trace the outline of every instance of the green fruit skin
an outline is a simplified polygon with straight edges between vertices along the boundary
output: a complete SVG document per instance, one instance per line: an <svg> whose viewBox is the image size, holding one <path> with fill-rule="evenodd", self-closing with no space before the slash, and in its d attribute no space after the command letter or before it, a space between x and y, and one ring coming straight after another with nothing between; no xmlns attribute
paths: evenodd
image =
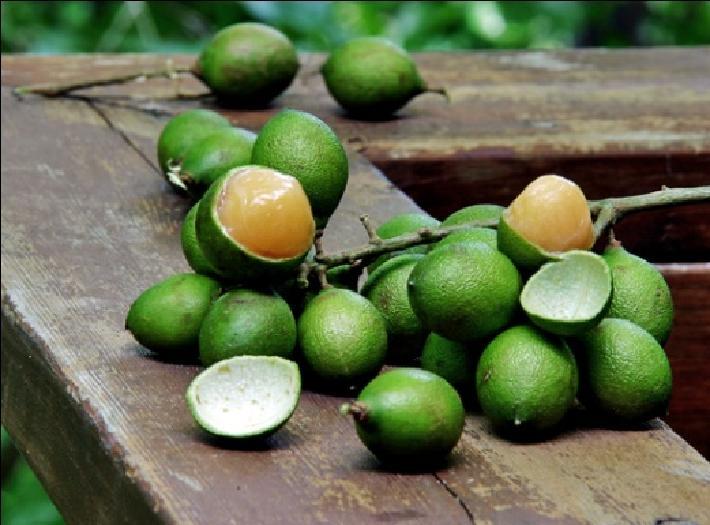
<svg viewBox="0 0 710 525"><path fill-rule="evenodd" d="M425 464L442 458L449 454L459 440L463 430L465 413L461 399L455 389L441 377L428 371L412 368L399 368L384 373L373 380L364 388L358 398L357 403L366 409L367 417L362 421L356 421L357 434L368 449L382 462Z"/></svg>
<svg viewBox="0 0 710 525"><path fill-rule="evenodd" d="M236 356L247 355L275 356L288 358L292 356L297 337L296 323L288 304L276 294L244 289L229 291L221 297L212 305L204 319L199 335L199 351L201 361L206 367L218 361Z"/></svg>
<svg viewBox="0 0 710 525"><path fill-rule="evenodd" d="M297 53L291 41L281 32L271 27L256 23L239 23L227 27L218 32L206 46L200 55L198 65L200 77L209 87L212 92L224 102L238 106L252 106L265 105L283 92L291 83L299 68Z"/></svg>
<svg viewBox="0 0 710 525"><path fill-rule="evenodd" d="M213 182L226 173L229 169L250 164L253 145L257 135L245 129L229 127L218 130L203 139L190 147L185 154L180 171L180 176L192 194L201 195Z"/></svg>
<svg viewBox="0 0 710 525"><path fill-rule="evenodd" d="M423 228L438 228L440 224L438 220L425 213L402 213L392 217L380 225L376 230L377 235L382 239L390 239L404 234L413 233ZM384 254L379 257L372 263L368 267L368 272L372 272L383 263L391 258L403 253L416 254L424 254L431 250L431 245L419 245L403 250L399 250Z"/></svg>
<svg viewBox="0 0 710 525"><path fill-rule="evenodd" d="M427 370L440 376L451 384L463 396L467 398L475 396L475 382L476 368L481 351L477 347L449 340L432 332L426 339L421 356L421 368Z"/></svg>
<svg viewBox="0 0 710 525"><path fill-rule="evenodd" d="M253 147L252 162L272 168L294 177L299 180L310 201L317 227L324 228L328 220L338 205L345 190L349 175L348 160L344 149L336 134L324 122L313 115L300 111L285 109L270 119L262 128Z"/></svg>
<svg viewBox="0 0 710 525"><path fill-rule="evenodd" d="M195 109L181 113L170 120L162 130L158 140L157 153L160 166L163 173L167 173L171 163L178 163L182 161L187 151L191 146L219 129L230 127L230 121L216 112L202 109Z"/></svg>
<svg viewBox="0 0 710 525"><path fill-rule="evenodd" d="M181 244L184 255L189 265L196 273L209 276L218 277L219 275L217 271L208 261L198 243L196 233L196 220L199 202L193 205L184 219L181 231Z"/></svg>
<svg viewBox="0 0 710 525"><path fill-rule="evenodd" d="M627 319L647 330L660 344L664 344L670 334L674 313L672 297L670 290L662 274L651 264L620 247L605 250L603 257L611 270L613 286L610 307L607 313L607 317Z"/></svg>
<svg viewBox="0 0 710 525"><path fill-rule="evenodd" d="M298 322L298 340L305 368L317 381L326 386L345 388L355 384L359 384L373 377L383 365L387 350L387 336L386 323L377 309L365 298L351 290L332 288L323 291L309 302Z"/></svg>
<svg viewBox="0 0 710 525"><path fill-rule="evenodd" d="M283 279L294 273L299 264L303 261L307 254L308 250L292 258L286 259L268 259L250 252L245 248L238 245L224 230L219 220L217 211L222 190L232 173L231 170L212 184L199 203L196 220L196 232L199 245L209 263L224 277L240 284L261 283L271 280ZM236 169L242 169L255 166L245 166Z"/></svg>
<svg viewBox="0 0 710 525"><path fill-rule="evenodd" d="M443 227L458 225L476 221L481 221L494 220L499 221L505 209L504 207L492 204L476 204L459 209L447 217L440 225Z"/></svg>
<svg viewBox="0 0 710 525"><path fill-rule="evenodd" d="M480 242L472 243L456 243L433 250L418 263L411 273L408 288L410 302L415 312L426 328L449 339L460 342L467 342L492 335L510 322L517 310L521 284L520 274L510 260L501 253Z"/></svg>
<svg viewBox="0 0 710 525"><path fill-rule="evenodd" d="M424 92L426 87L418 72L415 62L404 50L387 40L375 37L364 37L351 40L332 53L321 70L328 90L341 107L353 115L369 118L382 118L390 116L405 105L414 97Z"/></svg>
<svg viewBox="0 0 710 525"><path fill-rule="evenodd" d="M524 270L533 271L537 269L545 263L556 259L554 255L536 246L525 239L507 223L503 215L499 222L497 232L497 244L498 250L507 256L519 268Z"/></svg>
<svg viewBox="0 0 710 525"><path fill-rule="evenodd" d="M487 245L493 250L497 250L497 235L495 229L480 227L472 227L474 228L453 232L434 245L433 249L435 249L457 243L464 242L480 242Z"/></svg>
<svg viewBox="0 0 710 525"><path fill-rule="evenodd" d="M126 318L125 327L141 345L163 356L175 358L184 358L197 354L199 332L203 320L211 304L220 295L221 287L218 282L206 276L189 273L170 276L145 290L131 305Z"/></svg>
<svg viewBox="0 0 710 525"><path fill-rule="evenodd" d="M388 337L388 360L392 362L402 362L413 361L421 352L422 345L427 332L413 310L409 301L407 286L410 274L417 263L424 255L418 254L403 254L390 259L376 269L368 278L362 290L362 294L379 310L386 322Z"/></svg>
<svg viewBox="0 0 710 525"><path fill-rule="evenodd" d="M520 431L544 431L558 424L573 404L578 388L578 371L574 357L566 343L555 336L550 336L531 326L521 325L507 329L494 338L483 351L478 364L476 375L477 393L482 410L497 428Z"/></svg>
<svg viewBox="0 0 710 525"><path fill-rule="evenodd" d="M672 389L672 372L667 356L657 340L647 331L628 320L607 318L596 327L578 338L583 348L579 357L582 376L583 401L587 407L598 411L611 418L630 423L642 422L666 414Z"/></svg>

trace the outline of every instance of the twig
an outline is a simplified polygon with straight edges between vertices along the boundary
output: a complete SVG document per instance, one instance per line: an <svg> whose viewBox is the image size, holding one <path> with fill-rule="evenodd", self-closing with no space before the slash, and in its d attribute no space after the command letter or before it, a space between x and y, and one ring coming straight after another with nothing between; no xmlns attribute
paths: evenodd
<svg viewBox="0 0 710 525"><path fill-rule="evenodd" d="M374 244L381 244L382 240L377 233L375 229L370 222L368 214L362 214L360 218L361 223L367 232L369 243Z"/></svg>

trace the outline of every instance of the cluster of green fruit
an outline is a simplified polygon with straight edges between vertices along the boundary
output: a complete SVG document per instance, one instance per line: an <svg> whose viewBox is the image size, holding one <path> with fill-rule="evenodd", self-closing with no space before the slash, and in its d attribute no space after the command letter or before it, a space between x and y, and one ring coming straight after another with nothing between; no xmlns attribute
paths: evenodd
<svg viewBox="0 0 710 525"><path fill-rule="evenodd" d="M256 137L210 112L195 109L171 119L160 136L158 153L167 178L200 199L187 215L182 228L183 252L195 273L172 276L143 292L130 308L125 325L144 347L173 358L199 358L208 368L191 383L186 399L197 422L211 433L236 438L269 435L291 416L300 395L301 369L314 389L343 392L366 385L356 401L342 408L355 419L359 437L382 461L419 463L443 457L458 443L464 424L464 404L479 405L498 429L539 433L556 427L577 398L588 408L626 422L642 421L665 412L671 388L671 370L661 344L667 338L672 320L671 296L663 277L652 265L615 246L600 256L590 251L595 238L587 201L578 186L559 176L538 177L507 207L477 204L457 211L441 223L425 214L402 214L378 227L375 241L443 227L463 226L434 244L422 244L380 255L367 266L367 279L358 291L361 265L332 266L319 280L297 278L298 270L312 262L316 227L323 229L342 197L348 178L347 158L339 139L325 123L306 113L286 109L269 120ZM379 374L386 361L406 367Z"/></svg>

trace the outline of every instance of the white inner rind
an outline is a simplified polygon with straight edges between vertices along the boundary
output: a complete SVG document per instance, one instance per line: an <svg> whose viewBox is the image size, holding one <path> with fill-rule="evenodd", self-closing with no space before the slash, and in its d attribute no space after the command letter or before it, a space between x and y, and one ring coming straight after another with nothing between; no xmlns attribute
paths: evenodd
<svg viewBox="0 0 710 525"><path fill-rule="evenodd" d="M562 255L562 261L548 263L529 279L521 294L521 304L526 312L547 319L565 321L581 321L593 319L605 307L611 292L611 276L607 266L601 257L590 252L572 251Z"/></svg>
<svg viewBox="0 0 710 525"><path fill-rule="evenodd" d="M198 423L210 432L224 436L241 437L258 435L277 427L289 418L295 407L300 394L300 376L297 365L292 362L278 357L254 356L238 356L212 365L195 378L188 391L188 400Z"/></svg>

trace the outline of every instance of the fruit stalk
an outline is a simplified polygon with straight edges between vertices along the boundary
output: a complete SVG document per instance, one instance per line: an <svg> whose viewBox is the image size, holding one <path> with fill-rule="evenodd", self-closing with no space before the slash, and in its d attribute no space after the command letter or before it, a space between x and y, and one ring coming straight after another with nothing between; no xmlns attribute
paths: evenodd
<svg viewBox="0 0 710 525"><path fill-rule="evenodd" d="M149 71L143 71L124 74L98 79L79 80L66 82L35 84L20 86L14 89L14 93L19 96L30 94L36 94L48 97L58 97L77 90L93 87L125 83L141 78L147 79L150 78L163 77L172 78L176 75L182 73L188 73L194 75L199 78L193 66L189 67L173 67L171 61L167 61L165 67Z"/></svg>
<svg viewBox="0 0 710 525"><path fill-rule="evenodd" d="M340 406L340 410L341 414L346 415L352 416L355 420L359 422L363 422L367 419L368 415L367 407L363 404L357 401L350 403L346 403Z"/></svg>

